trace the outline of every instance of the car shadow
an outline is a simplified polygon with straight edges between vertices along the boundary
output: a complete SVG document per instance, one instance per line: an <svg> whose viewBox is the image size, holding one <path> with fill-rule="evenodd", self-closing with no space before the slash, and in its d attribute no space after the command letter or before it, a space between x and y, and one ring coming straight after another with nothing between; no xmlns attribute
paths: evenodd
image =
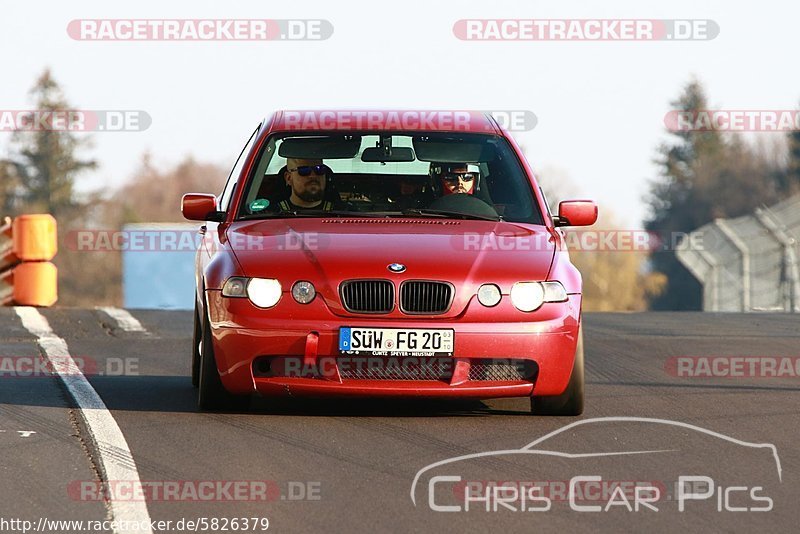
<svg viewBox="0 0 800 534"><path fill-rule="evenodd" d="M505 415L528 415L527 399L498 399L491 401L496 407L476 399L359 398L263 397L254 394L245 410L219 410L218 413L246 413L280 416L435 417ZM197 389L192 386L188 376L139 375L135 376L93 376L88 379L110 411L173 413L199 413L197 406ZM39 377L35 378L0 378L0 405L11 405L77 408L66 388L56 377Z"/></svg>
<svg viewBox="0 0 800 534"><path fill-rule="evenodd" d="M220 413L247 413L280 416L316 416L323 417L338 416L361 417L439 417L520 416L529 415L528 399L495 399L484 401L472 399L424 398L356 398L264 397L253 395L246 410L221 410ZM108 409L114 411L177 413L197 413L197 391L191 384L188 376L139 375L135 376L95 376L88 378ZM0 377L0 405L35 406L77 408L64 386L56 377L16 378ZM688 390L755 391L796 392L800 388L791 386L732 384L678 384L666 382L610 381L590 381L587 386L621 386L679 388Z"/></svg>

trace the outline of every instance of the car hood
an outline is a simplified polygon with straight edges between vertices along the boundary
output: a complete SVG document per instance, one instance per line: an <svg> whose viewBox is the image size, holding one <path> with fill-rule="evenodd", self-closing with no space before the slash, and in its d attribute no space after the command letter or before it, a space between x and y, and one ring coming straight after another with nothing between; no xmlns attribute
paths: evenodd
<svg viewBox="0 0 800 534"><path fill-rule="evenodd" d="M296 280L311 280L325 299L338 299L338 285L346 279L369 278L389 279L398 283L408 279L441 280L451 282L457 289L453 309L459 309L459 294L468 300L482 283L492 282L500 284L525 280L545 280L554 256L554 241L545 227L504 222L441 219L367 218L296 218L237 222L230 226L226 233L228 243L247 277L278 278L286 291ZM407 268L401 273L393 273L387 267L394 263L401 263Z"/></svg>

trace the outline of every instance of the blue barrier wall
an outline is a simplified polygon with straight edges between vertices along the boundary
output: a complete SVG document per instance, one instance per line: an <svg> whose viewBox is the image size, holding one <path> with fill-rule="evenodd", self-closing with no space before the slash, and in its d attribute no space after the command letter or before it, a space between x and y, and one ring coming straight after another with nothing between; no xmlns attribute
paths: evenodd
<svg viewBox="0 0 800 534"><path fill-rule="evenodd" d="M124 225L123 229L127 242L127 250L122 251L122 268L124 307L134 309L140 308L161 309L192 309L195 288L194 269L195 252L193 247L199 238L197 233L200 223L144 223Z"/></svg>

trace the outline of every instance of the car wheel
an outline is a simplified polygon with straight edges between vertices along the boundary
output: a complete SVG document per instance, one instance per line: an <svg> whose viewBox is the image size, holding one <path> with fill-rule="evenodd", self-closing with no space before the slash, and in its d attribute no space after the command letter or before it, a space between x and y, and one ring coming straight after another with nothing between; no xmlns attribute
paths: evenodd
<svg viewBox="0 0 800 534"><path fill-rule="evenodd" d="M202 324L197 304L195 304L194 315L194 329L192 343L191 381L192 384L195 388L199 386L199 381L201 357L200 353L202 340Z"/></svg>
<svg viewBox="0 0 800 534"><path fill-rule="evenodd" d="M208 318L208 314L204 309L202 321L202 349L200 353L198 389L198 408L202 411L210 411L229 410L233 411L244 410L249 406L249 396L231 395L224 387L221 381L215 360L210 323Z"/></svg>
<svg viewBox="0 0 800 534"><path fill-rule="evenodd" d="M568 385L563 394L556 396L538 396L531 397L531 413L535 415L572 416L582 415L584 406L584 353L582 328L579 328L578 339L575 354L575 361Z"/></svg>

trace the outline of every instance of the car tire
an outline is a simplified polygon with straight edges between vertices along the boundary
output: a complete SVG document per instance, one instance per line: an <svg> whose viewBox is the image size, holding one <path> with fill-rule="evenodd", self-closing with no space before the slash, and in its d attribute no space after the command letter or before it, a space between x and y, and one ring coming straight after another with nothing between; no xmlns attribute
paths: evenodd
<svg viewBox="0 0 800 534"><path fill-rule="evenodd" d="M220 378L215 359L210 323L207 311L203 310L202 323L202 350L200 350L200 358L198 384L198 407L200 411L243 411L249 406L249 396L232 395L224 387Z"/></svg>
<svg viewBox="0 0 800 534"><path fill-rule="evenodd" d="M195 304L194 315L194 329L192 343L191 379L192 384L196 389L199 385L200 367L201 360L200 347L202 340L202 324L197 304Z"/></svg>
<svg viewBox="0 0 800 534"><path fill-rule="evenodd" d="M566 416L577 416L583 414L584 404L584 353L582 328L580 327L573 368L567 388L560 396L531 396L531 413L535 415Z"/></svg>

